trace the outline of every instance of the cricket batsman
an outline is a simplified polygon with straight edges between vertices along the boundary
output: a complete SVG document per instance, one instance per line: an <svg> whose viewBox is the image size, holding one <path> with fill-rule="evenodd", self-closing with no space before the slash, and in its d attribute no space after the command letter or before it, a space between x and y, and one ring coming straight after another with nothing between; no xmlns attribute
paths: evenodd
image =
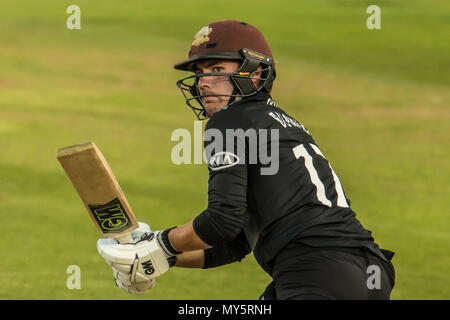
<svg viewBox="0 0 450 320"><path fill-rule="evenodd" d="M193 73L177 82L189 106L200 120L208 120L205 128L204 143L209 172L207 208L185 224L173 228L152 232L146 223L132 233L134 243L120 244L113 239L99 239L97 246L100 254L113 269L116 285L131 293L143 294L153 287L155 278L175 267L200 268L213 268L239 261L252 251L258 263L273 279L264 292L254 296L263 299L389 299L395 280L395 271L391 262L394 252L379 248L370 232L357 219L336 173L306 128L277 105L271 95L271 90L277 75L275 62L269 45L261 32L249 23L232 20L222 20L210 24L200 29L192 40L187 60L175 64L175 69Z"/></svg>

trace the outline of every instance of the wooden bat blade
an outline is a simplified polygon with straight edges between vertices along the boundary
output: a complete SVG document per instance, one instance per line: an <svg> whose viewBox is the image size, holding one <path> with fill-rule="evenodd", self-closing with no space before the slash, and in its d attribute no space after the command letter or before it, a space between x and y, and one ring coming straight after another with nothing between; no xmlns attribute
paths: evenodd
<svg viewBox="0 0 450 320"><path fill-rule="evenodd" d="M132 242L130 233L138 227L138 223L133 212L116 179L109 165L98 147L92 142L80 144L63 148L57 151L57 158L73 185L80 197L99 232L105 237L112 237L116 238L121 242Z"/></svg>

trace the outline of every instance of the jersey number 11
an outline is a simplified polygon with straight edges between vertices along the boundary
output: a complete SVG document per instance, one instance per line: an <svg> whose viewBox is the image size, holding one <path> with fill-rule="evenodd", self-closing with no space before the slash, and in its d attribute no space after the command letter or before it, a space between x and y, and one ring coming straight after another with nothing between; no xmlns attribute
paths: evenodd
<svg viewBox="0 0 450 320"><path fill-rule="evenodd" d="M326 197L324 185L320 179L316 169L313 164L313 159L303 144L301 144L292 149L296 158L298 159L302 157L305 159L305 166L309 173L312 183L316 186L317 192L317 197L320 202L328 207L332 207L332 202ZM342 207L349 207L343 190L339 179L329 163L328 163L332 173L334 181L336 191L337 195L337 206ZM326 160L320 150L317 146L313 144L309 144L316 154L320 155Z"/></svg>

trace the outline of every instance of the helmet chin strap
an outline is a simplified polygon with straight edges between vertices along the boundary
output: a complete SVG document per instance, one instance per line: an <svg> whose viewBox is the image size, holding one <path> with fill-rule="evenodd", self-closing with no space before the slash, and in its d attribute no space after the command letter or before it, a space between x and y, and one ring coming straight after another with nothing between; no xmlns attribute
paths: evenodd
<svg viewBox="0 0 450 320"><path fill-rule="evenodd" d="M234 86L233 92L232 92L230 97L229 98L227 105L224 107L227 107L236 101L236 96L239 92L238 91Z"/></svg>

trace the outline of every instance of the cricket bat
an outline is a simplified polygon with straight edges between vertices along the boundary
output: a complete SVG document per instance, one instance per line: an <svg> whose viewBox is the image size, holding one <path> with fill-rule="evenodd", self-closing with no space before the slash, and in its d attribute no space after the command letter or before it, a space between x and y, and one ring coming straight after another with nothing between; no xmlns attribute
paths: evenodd
<svg viewBox="0 0 450 320"><path fill-rule="evenodd" d="M92 141L87 143L75 145L63 148L57 151L57 158L76 190L98 230L104 237L116 238L121 243L132 243L131 232L138 227L138 222L125 196L122 191L118 182L105 158L97 146Z"/></svg>

